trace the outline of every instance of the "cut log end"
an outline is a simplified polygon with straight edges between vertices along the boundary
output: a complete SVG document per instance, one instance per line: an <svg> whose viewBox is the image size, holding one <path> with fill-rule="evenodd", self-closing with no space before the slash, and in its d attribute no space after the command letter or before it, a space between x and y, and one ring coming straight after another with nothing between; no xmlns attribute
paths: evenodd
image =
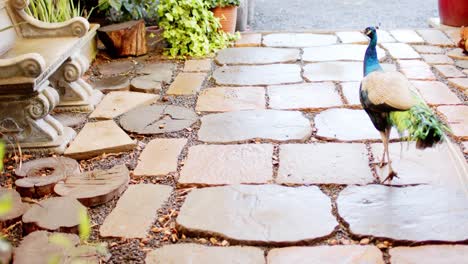
<svg viewBox="0 0 468 264"><path fill-rule="evenodd" d="M105 46L109 54L116 57L131 56L138 56L143 55L147 53L146 36L146 30L145 25L143 20L136 21L130 21L118 24L114 24L100 28L97 33L99 38Z"/></svg>

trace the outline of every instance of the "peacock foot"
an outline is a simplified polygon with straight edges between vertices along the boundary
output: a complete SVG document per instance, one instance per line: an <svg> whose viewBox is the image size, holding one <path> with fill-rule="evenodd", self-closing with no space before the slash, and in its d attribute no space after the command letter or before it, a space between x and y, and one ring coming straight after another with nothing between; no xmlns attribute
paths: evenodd
<svg viewBox="0 0 468 264"><path fill-rule="evenodd" d="M389 185L390 184L394 177L395 178L400 178L396 175L398 174L392 170L390 170L389 174L382 182L383 184L388 181Z"/></svg>
<svg viewBox="0 0 468 264"><path fill-rule="evenodd" d="M388 164L388 162L381 160L383 161L377 162L372 162L371 165L376 165L380 168L382 168Z"/></svg>

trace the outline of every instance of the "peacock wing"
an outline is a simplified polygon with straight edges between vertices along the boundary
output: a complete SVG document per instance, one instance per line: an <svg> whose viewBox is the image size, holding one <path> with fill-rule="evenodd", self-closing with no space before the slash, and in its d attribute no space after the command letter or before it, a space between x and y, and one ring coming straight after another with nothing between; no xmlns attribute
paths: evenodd
<svg viewBox="0 0 468 264"><path fill-rule="evenodd" d="M404 75L399 72L373 72L365 77L362 82L362 90L366 91L370 102L375 105L380 105L385 104L399 110L404 111L409 109L414 106L417 102L412 91L413 87L412 85Z"/></svg>

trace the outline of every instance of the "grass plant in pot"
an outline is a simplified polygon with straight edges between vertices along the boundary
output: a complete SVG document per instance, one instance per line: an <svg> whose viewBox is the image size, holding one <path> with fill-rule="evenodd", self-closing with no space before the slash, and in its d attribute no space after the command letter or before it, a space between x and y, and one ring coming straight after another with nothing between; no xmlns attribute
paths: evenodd
<svg viewBox="0 0 468 264"><path fill-rule="evenodd" d="M208 0L209 3L215 16L220 19L221 27L225 32L233 34L235 31L237 19L237 9L240 4L240 0Z"/></svg>
<svg viewBox="0 0 468 264"><path fill-rule="evenodd" d="M468 26L468 0L439 0L439 13L442 24L449 26L459 27L464 26Z"/></svg>

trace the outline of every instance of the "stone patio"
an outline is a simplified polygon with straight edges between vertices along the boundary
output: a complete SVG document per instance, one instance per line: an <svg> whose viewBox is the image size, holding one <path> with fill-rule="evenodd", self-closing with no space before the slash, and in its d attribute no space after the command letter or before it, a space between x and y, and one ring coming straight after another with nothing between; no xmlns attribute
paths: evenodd
<svg viewBox="0 0 468 264"><path fill-rule="evenodd" d="M387 171L375 165L383 153L380 136L360 106L358 90L362 76L362 59L367 39L358 31L298 33L250 33L237 42L235 47L221 51L213 58L187 61L183 64L142 62L140 66L123 62L100 67L100 72L110 75L133 70L141 79L159 84L157 89L108 93L64 154L79 159L85 168L108 167L112 164L126 164L130 171L130 186L117 201L91 209L95 237L109 243L114 263L228 263L267 264L312 263L416 263L423 258L428 263L465 263L468 258L468 175L466 159L468 137L467 74L460 66L460 59L447 56L456 46L442 30L405 30L380 31L379 54L386 70L399 70L409 78L423 98L452 130L449 141L433 149L416 150L413 143L401 142L395 130L391 135L390 154L399 177L387 186L382 183Z"/></svg>

